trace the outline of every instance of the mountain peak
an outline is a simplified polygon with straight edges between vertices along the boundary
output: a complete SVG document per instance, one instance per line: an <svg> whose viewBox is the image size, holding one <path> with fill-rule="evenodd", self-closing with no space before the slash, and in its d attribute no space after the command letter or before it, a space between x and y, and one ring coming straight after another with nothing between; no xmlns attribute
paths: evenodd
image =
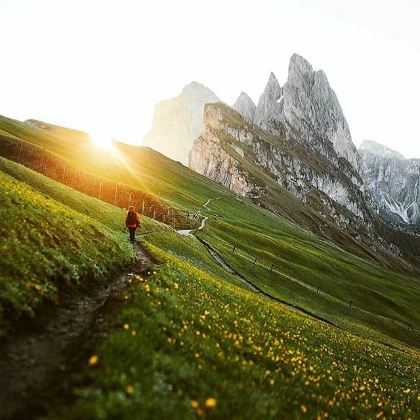
<svg viewBox="0 0 420 420"><path fill-rule="evenodd" d="M180 95L180 96L195 97L206 98L210 101L217 101L219 100L212 90L211 90L199 82L193 81L192 82L185 86L182 91Z"/></svg>
<svg viewBox="0 0 420 420"><path fill-rule="evenodd" d="M372 140L364 140L360 146L358 150L365 150L380 157L385 158L394 158L402 160L406 159L402 154L398 152L379 143Z"/></svg>
<svg viewBox="0 0 420 420"><path fill-rule="evenodd" d="M321 151L326 147L325 140L329 141L338 155L347 159L357 172L360 168L360 160L352 140L349 128L338 100L323 70L314 71L310 63L304 58L294 53L290 60L288 78L284 88L284 105L283 110L285 123L294 129L295 133L303 139L314 148Z"/></svg>
<svg viewBox="0 0 420 420"><path fill-rule="evenodd" d="M255 123L270 131L273 124L274 123L281 120L282 113L280 101L283 93L283 90L273 72L271 72L267 83L263 93L260 97L258 103L255 113Z"/></svg>
<svg viewBox="0 0 420 420"><path fill-rule="evenodd" d="M241 92L241 93L233 106L233 110L234 109L241 114L244 118L250 122L253 122L255 114L256 108L256 106L252 99L251 99L247 93L243 92Z"/></svg>
<svg viewBox="0 0 420 420"><path fill-rule="evenodd" d="M151 147L173 159L188 164L188 154L191 149L193 141L197 138L203 129L203 113L205 104L210 103L219 102L219 98L208 88L200 83L193 81L184 87L182 91L177 97L162 101L156 105L153 118L153 122L151 130L147 133L144 140L144 144Z"/></svg>
<svg viewBox="0 0 420 420"><path fill-rule="evenodd" d="M294 73L297 72L301 74L309 74L313 72L313 69L311 64L303 57L295 53L292 56L289 63L289 76Z"/></svg>

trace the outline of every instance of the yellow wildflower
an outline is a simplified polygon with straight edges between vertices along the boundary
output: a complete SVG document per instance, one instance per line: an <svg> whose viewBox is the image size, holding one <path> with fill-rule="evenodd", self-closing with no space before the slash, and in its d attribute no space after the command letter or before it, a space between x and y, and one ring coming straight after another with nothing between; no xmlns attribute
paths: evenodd
<svg viewBox="0 0 420 420"><path fill-rule="evenodd" d="M88 363L88 365L91 366L93 366L97 364L98 362L98 357L97 355L93 355L89 358Z"/></svg>
<svg viewBox="0 0 420 420"><path fill-rule="evenodd" d="M127 385L125 388L126 393L130 395L133 394L135 389L134 388L132 385Z"/></svg>
<svg viewBox="0 0 420 420"><path fill-rule="evenodd" d="M191 400L190 405L191 403L191 407L195 409L199 407L199 405L198 401L194 400Z"/></svg>
<svg viewBox="0 0 420 420"><path fill-rule="evenodd" d="M206 399L205 403L205 407L208 408L212 409L216 407L217 403L217 400L214 398L210 398Z"/></svg>

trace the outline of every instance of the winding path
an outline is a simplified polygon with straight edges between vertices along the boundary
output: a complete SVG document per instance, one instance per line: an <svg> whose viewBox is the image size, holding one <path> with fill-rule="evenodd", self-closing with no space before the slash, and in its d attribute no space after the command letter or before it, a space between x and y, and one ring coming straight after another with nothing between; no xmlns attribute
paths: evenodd
<svg viewBox="0 0 420 420"><path fill-rule="evenodd" d="M219 253L219 252L203 239L195 235L196 231L203 230L209 217L203 216L199 229L181 230L176 231L180 234L186 236L191 236L198 240L202 244L217 263L227 272L233 275L250 290L258 294L271 301L279 303L304 313L320 321L341 329L340 327L330 321L311 312L301 307L292 304L286 301L280 299L266 292L248 280L227 263ZM211 211L207 206L214 199L209 199L202 205L206 210ZM302 282L298 282L305 286L307 286ZM220 200L220 197L216 198Z"/></svg>

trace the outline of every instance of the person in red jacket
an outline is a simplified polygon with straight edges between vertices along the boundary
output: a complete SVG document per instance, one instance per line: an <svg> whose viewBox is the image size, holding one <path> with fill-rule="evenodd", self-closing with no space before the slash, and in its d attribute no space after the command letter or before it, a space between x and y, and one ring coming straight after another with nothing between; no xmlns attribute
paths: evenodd
<svg viewBox="0 0 420 420"><path fill-rule="evenodd" d="M130 206L126 217L125 224L129 231L130 235L130 242L134 244L135 242L135 233L140 223L140 217L135 210L134 206Z"/></svg>

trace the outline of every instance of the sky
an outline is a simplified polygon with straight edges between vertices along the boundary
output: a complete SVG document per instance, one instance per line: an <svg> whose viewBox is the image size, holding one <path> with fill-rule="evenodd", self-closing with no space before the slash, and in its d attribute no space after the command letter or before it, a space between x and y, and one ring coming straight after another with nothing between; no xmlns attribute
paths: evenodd
<svg viewBox="0 0 420 420"><path fill-rule="evenodd" d="M407 157L420 157L420 135L418 131L420 89L420 0L288 0L240 0L147 0L0 0L0 33L2 58L0 69L0 114L21 120L32 118L84 130L101 139L113 138L139 144L151 126L154 105L161 100L178 95L184 86L194 80L202 83L214 91L225 103L232 104L241 91L245 91L257 102L272 70L282 85L286 81L289 59L294 52L302 55L317 69L323 69L338 97L350 127L354 143L358 146L365 139L374 140L399 151Z"/></svg>

